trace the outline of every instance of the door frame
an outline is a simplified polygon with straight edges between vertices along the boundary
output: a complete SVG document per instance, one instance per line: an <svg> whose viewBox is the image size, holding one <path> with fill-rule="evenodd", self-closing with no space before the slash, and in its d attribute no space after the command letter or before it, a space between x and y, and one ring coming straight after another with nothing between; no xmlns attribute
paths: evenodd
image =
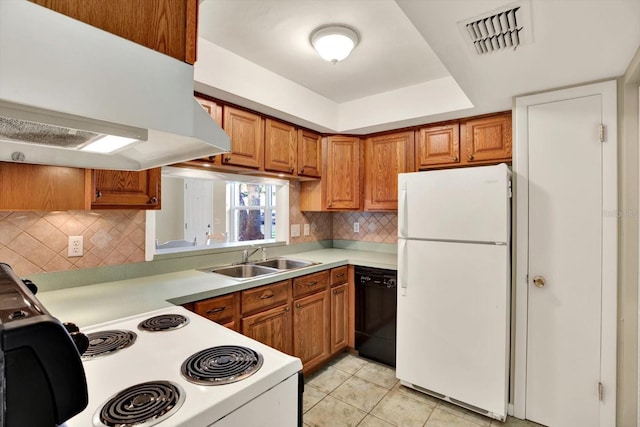
<svg viewBox="0 0 640 427"><path fill-rule="evenodd" d="M513 257L513 294L515 298L515 334L514 344L512 393L513 416L526 419L526 386L528 307L528 208L528 110L529 106L595 95L602 95L602 122L606 127L602 161L603 165L602 280L601 376L601 381L604 387L604 399L601 405L599 426L615 427L616 419L616 403L617 315L617 221L619 215L617 189L617 81L612 81L603 82L515 98L515 107L513 159L514 206L513 241L515 250Z"/></svg>

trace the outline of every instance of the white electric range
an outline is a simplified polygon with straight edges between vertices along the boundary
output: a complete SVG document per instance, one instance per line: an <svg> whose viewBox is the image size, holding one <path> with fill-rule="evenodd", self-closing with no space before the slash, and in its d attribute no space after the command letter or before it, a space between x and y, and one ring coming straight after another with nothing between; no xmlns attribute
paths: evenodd
<svg viewBox="0 0 640 427"><path fill-rule="evenodd" d="M71 427L135 426L144 427L155 425L162 427L185 426L192 427L265 426L292 427L301 425L302 365L299 360L221 326L183 308L175 306L81 329L90 338L91 346L82 358L88 386L89 403L85 410L67 421L66 426ZM106 347L125 347L106 355L87 356ZM152 329L157 326L167 330L153 331L140 329L139 325L148 318ZM124 341L133 341L129 345L118 342L124 335ZM154 410L159 413L141 422Z"/></svg>

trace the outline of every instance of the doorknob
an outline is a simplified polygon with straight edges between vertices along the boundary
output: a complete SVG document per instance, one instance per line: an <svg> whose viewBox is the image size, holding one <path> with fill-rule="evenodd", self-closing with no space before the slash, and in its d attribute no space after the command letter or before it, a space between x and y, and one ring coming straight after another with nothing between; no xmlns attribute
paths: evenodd
<svg viewBox="0 0 640 427"><path fill-rule="evenodd" d="M541 288L545 286L545 282L546 282L545 278L542 276L535 276L533 279L533 284L538 287Z"/></svg>

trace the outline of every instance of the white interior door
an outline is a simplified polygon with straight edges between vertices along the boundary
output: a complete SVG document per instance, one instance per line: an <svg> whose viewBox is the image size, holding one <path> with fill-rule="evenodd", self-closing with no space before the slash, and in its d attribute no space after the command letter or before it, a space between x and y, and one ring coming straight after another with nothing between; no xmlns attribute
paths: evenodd
<svg viewBox="0 0 640 427"><path fill-rule="evenodd" d="M609 173L602 157L605 144L616 144L615 140L604 143L600 141L599 128L603 120L603 98L600 93L528 105L528 184L528 257L526 363L526 418L551 427L596 426L611 424L602 422L603 403L600 384L606 382L602 379L603 297L608 291L603 288L603 280L609 280L610 272L603 272L603 247L609 238L603 225L606 220L603 185ZM612 384L607 391L615 396L615 372Z"/></svg>
<svg viewBox="0 0 640 427"><path fill-rule="evenodd" d="M185 240L192 241L196 238L198 243L202 243L206 242L206 234L213 232L213 181L200 179L185 179Z"/></svg>

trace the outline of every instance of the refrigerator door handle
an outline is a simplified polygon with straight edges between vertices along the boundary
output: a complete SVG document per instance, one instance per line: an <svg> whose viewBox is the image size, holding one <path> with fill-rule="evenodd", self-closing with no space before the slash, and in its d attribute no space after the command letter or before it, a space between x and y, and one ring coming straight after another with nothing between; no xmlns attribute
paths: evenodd
<svg viewBox="0 0 640 427"><path fill-rule="evenodd" d="M398 237L404 238L408 237L408 217L408 197L406 189L399 189L398 210L399 213L398 218Z"/></svg>
<svg viewBox="0 0 640 427"><path fill-rule="evenodd" d="M407 240L403 239L399 239L398 242L398 265L397 278L399 286L400 291L402 296L406 295L407 281L408 263L408 259L407 248L408 244Z"/></svg>

